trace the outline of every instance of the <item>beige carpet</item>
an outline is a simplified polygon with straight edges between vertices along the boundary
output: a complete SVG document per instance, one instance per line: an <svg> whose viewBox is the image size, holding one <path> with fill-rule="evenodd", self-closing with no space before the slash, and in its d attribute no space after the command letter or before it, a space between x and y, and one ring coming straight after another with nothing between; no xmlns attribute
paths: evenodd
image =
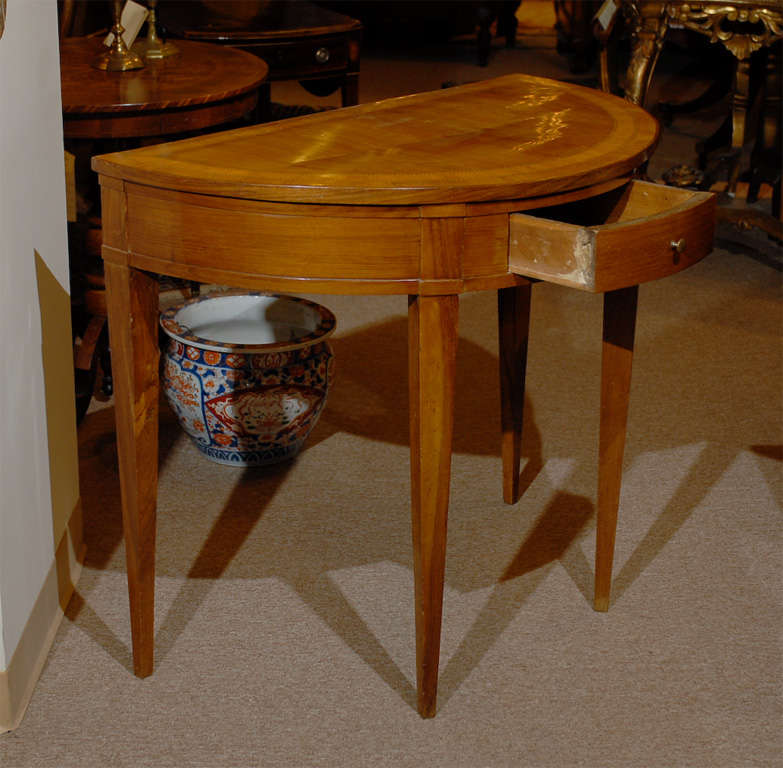
<svg viewBox="0 0 783 768"><path fill-rule="evenodd" d="M336 384L323 417L298 461L278 468L244 471L203 461L166 411L162 418L155 675L142 681L133 677L111 406L92 411L80 427L81 477L89 551L85 569L25 719L16 731L0 737L2 768L135 766L186 767L425 766L463 768L725 768L782 765L781 546L781 252L763 236L721 229L715 254L685 273L641 288L634 379L611 611L602 615L591 610L601 310L601 298L541 284L534 292L525 435L526 495L512 507L501 503L494 296L486 294L463 296L439 707L437 718L425 722L415 713L412 572L409 530L405 313L404 298L317 297L338 316ZM539 66L520 51L499 51L489 71L459 64L474 80L509 67ZM407 83L436 79L449 67L409 61L400 66ZM388 62L367 60L363 88L390 89ZM695 140L685 127L662 146L664 160Z"/></svg>

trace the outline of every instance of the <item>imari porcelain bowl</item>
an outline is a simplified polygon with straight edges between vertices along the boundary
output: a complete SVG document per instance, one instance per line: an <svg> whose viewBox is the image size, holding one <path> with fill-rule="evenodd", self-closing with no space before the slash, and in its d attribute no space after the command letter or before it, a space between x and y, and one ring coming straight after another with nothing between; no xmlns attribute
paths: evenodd
<svg viewBox="0 0 783 768"><path fill-rule="evenodd" d="M327 338L335 329L335 316L325 307L301 298L268 294L231 292L206 295L172 307L161 314L161 326L170 339L162 360L162 384L168 400L185 432L205 456L218 463L241 466L256 466L280 462L296 455L314 426L324 406L333 374L333 354Z"/></svg>

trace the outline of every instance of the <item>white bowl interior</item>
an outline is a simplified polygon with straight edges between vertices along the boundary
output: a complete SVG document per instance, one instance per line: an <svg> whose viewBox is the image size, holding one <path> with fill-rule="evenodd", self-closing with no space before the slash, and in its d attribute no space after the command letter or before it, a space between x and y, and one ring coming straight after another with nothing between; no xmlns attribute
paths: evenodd
<svg viewBox="0 0 783 768"><path fill-rule="evenodd" d="M277 296L227 295L211 297L184 307L175 315L176 322L190 331L194 335L219 344L240 344L253 346L284 342L292 342L315 331L320 323L320 315L316 309L300 302Z"/></svg>

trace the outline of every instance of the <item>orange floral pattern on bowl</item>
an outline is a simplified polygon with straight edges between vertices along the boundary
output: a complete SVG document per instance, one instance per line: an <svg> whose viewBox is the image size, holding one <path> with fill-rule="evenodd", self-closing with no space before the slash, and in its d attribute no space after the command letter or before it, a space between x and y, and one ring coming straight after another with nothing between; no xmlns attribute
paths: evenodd
<svg viewBox="0 0 783 768"><path fill-rule="evenodd" d="M252 352L242 353L240 344L232 344L230 352L205 348L205 339L199 338L201 346L197 347L173 337L169 338L162 360L162 384L164 392L182 427L199 450L212 461L237 466L252 466L276 463L293 457L298 453L322 412L333 377L334 361L331 346L316 333L308 332L305 342L281 352L275 349L265 353L255 344ZM330 312L332 321L325 335L335 326ZM284 301L290 297L278 297Z"/></svg>

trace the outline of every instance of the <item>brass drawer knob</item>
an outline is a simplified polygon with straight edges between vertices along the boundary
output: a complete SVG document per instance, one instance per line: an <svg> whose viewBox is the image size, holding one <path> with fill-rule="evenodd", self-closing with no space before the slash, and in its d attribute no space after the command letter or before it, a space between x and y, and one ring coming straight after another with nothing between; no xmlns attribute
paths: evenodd
<svg viewBox="0 0 783 768"><path fill-rule="evenodd" d="M684 238L680 238L679 240L672 240L670 244L671 247L676 253L681 254L685 251L686 246L686 242Z"/></svg>
<svg viewBox="0 0 783 768"><path fill-rule="evenodd" d="M328 62L330 58L330 52L328 48L324 47L319 47L315 53L315 57L316 61L320 64L324 64Z"/></svg>

